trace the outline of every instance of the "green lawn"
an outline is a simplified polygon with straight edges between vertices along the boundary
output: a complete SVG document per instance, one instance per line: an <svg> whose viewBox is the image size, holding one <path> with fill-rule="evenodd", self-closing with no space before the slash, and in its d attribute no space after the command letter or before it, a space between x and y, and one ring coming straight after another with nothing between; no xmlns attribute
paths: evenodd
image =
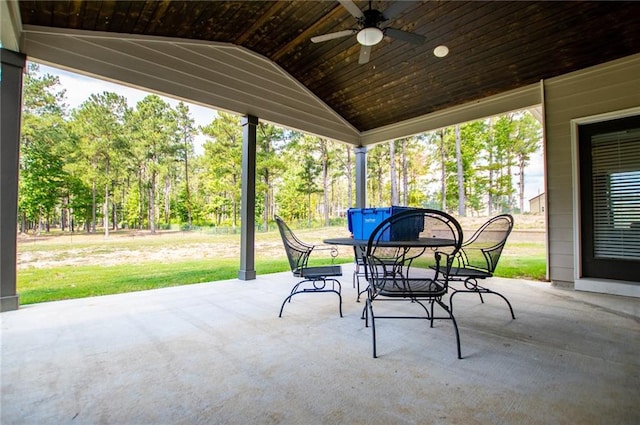
<svg viewBox="0 0 640 425"><path fill-rule="evenodd" d="M180 262L109 266L68 266L37 269L33 268L18 272L18 280L17 284L21 305L51 301L130 292L237 278L239 266L238 260L220 260L197 260ZM256 272L261 275L289 270L288 262L284 259L263 260L256 263ZM337 259L336 263L350 262L350 259ZM310 264L321 262L317 260Z"/></svg>

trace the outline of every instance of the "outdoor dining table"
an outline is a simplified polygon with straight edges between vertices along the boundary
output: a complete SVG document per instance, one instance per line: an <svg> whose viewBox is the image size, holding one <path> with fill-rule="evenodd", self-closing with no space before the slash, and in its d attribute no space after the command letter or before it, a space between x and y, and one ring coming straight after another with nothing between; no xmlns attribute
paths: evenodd
<svg viewBox="0 0 640 425"><path fill-rule="evenodd" d="M452 246L456 245L454 239L435 238L420 238L413 240L384 241L380 240L374 243L378 246L384 247L413 248L418 248L422 247L427 248L434 248ZM337 238L330 238L322 240L324 243L330 245L353 246L359 246L366 247L369 241L364 239L356 239L349 237L341 237Z"/></svg>
<svg viewBox="0 0 640 425"><path fill-rule="evenodd" d="M406 240L378 241L374 243L379 247L396 248L406 251L405 253L414 248L423 248L422 254L429 248L438 248L455 246L456 242L452 239L432 237L423 237L412 240ZM367 239L355 239L351 237L340 237L324 239L323 242L328 245L351 246L360 248L360 252L355 252L357 267L364 266L364 261L359 259L359 257L365 257L369 240ZM366 291L360 291L358 279L358 297L358 302L361 294ZM358 273L358 268L355 269L354 276Z"/></svg>

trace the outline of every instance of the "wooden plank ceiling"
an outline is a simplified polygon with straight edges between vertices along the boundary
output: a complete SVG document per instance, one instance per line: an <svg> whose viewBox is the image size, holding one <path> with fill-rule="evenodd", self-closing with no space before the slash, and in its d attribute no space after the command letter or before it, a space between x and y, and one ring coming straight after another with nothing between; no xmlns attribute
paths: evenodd
<svg viewBox="0 0 640 425"><path fill-rule="evenodd" d="M559 75L640 52L640 2L536 2L428 1L412 2L394 19L384 25L423 35L427 40L420 46L387 37L373 48L370 63L358 65L359 47L355 35L316 44L310 42L311 37L355 27L355 18L336 1L60 1L19 1L22 24L75 29L226 42L245 47L274 61L360 131L374 129L527 85ZM434 57L433 49L439 45L447 45L451 53L443 58ZM373 1L370 6L383 12L395 3L390 1ZM360 10L369 8L369 1L355 1Z"/></svg>

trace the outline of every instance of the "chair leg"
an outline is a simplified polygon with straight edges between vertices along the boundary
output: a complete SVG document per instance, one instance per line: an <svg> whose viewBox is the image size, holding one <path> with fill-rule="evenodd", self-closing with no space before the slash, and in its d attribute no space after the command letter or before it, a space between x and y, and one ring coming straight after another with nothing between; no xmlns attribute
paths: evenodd
<svg viewBox="0 0 640 425"><path fill-rule="evenodd" d="M358 282L358 291L357 302L360 302L360 296L366 292L367 292L367 289L360 290L360 286Z"/></svg>
<svg viewBox="0 0 640 425"><path fill-rule="evenodd" d="M356 302L360 303L360 297L366 292L367 292L368 287L368 283L367 282L367 287L365 289L361 289L360 283L360 279L361 275L359 274L355 274L354 277L355 286L353 287L356 288L357 286L357 295Z"/></svg>
<svg viewBox="0 0 640 425"><path fill-rule="evenodd" d="M290 303L290 301L294 294L290 294L287 298L286 297L281 306L281 308L279 314L280 319L282 316L284 307L288 300Z"/></svg>
<svg viewBox="0 0 640 425"><path fill-rule="evenodd" d="M456 339L458 359L462 359L461 352L461 347L460 340L459 331L452 309L445 304L440 300L435 300L449 315L449 316L453 323Z"/></svg>
<svg viewBox="0 0 640 425"><path fill-rule="evenodd" d="M340 317L343 317L342 308L341 284L337 279L336 279L324 279L325 285L327 280L328 281L334 282L332 284L332 290L324 290L320 292L333 292L337 294L339 298L339 311ZM338 290L335 289L335 288L337 284Z"/></svg>
<svg viewBox="0 0 640 425"><path fill-rule="evenodd" d="M377 358L376 342L375 319L371 300L367 297L365 310L367 309L365 326L369 325L368 324L368 318L371 317L372 340L373 358Z"/></svg>
<svg viewBox="0 0 640 425"><path fill-rule="evenodd" d="M500 293L489 290L488 289L488 293L491 293L496 295L502 298L507 304L510 310L511 315L513 320L517 319L516 318L511 304L506 297L501 294Z"/></svg>
<svg viewBox="0 0 640 425"><path fill-rule="evenodd" d="M466 293L478 293L482 301L482 293L487 294L494 294L498 296L504 300L507 304L509 308L512 319L515 320L516 318L511 304L506 297L499 293L486 288L481 287L477 287L473 290L457 290L452 293L449 298L449 303L452 313L453 311L453 296L459 292Z"/></svg>
<svg viewBox="0 0 640 425"><path fill-rule="evenodd" d="M434 314L434 302L433 298L430 302L430 327L433 328Z"/></svg>
<svg viewBox="0 0 640 425"><path fill-rule="evenodd" d="M279 317L282 317L284 307L288 301L290 302L294 295L302 293L327 292L331 292L337 294L339 298L339 311L340 317L343 317L342 306L341 288L341 284L338 280L334 279L330 279L308 280L308 279L297 283L292 290L289 296L287 296L283 302L279 313ZM306 282L311 282L314 288L307 288L299 289L300 285ZM327 281L331 281L332 283L331 289L325 289ZM318 285L318 282L322 282L322 286ZM338 289L336 291L336 284Z"/></svg>

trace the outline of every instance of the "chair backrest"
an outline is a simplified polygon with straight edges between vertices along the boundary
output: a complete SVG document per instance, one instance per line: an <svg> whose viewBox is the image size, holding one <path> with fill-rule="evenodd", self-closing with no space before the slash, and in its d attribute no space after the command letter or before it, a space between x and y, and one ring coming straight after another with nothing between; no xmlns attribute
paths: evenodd
<svg viewBox="0 0 640 425"><path fill-rule="evenodd" d="M406 277L412 265L424 270L432 266L436 271L436 277L441 273L446 277L455 257L462 245L463 233L459 223L451 216L444 212L430 209L413 209L390 216L384 220L372 233L368 242L366 256L369 270L372 274L401 275ZM447 246L440 246L434 241L447 240Z"/></svg>
<svg viewBox="0 0 640 425"><path fill-rule="evenodd" d="M470 268L483 271L492 275L495 270L507 239L513 227L514 221L513 217L508 214L503 214L492 218L483 224L468 240L463 243L459 258L463 264L459 265L464 268Z"/></svg>
<svg viewBox="0 0 640 425"><path fill-rule="evenodd" d="M300 276L303 269L307 267L308 258L314 246L303 242L299 240L284 221L279 217L275 215L275 220L277 224L289 262L291 270L295 276Z"/></svg>

